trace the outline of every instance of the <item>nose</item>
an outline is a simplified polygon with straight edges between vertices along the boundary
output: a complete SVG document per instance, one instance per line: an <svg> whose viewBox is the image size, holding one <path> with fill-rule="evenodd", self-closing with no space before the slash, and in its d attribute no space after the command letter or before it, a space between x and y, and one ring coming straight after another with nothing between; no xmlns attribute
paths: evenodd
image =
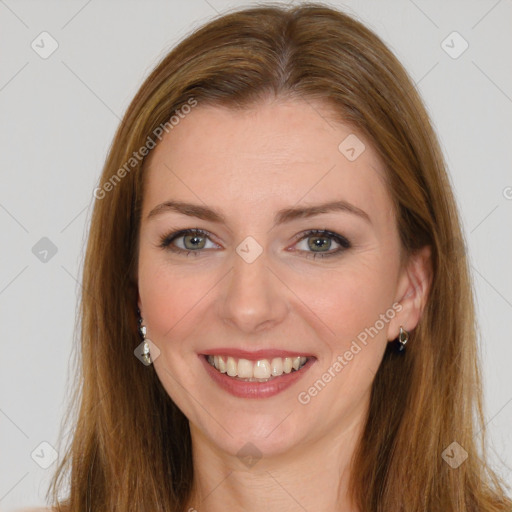
<svg viewBox="0 0 512 512"><path fill-rule="evenodd" d="M220 302L221 311L219 313L225 322L247 334L255 333L272 328L283 321L288 311L287 288L269 265L269 259L264 251L251 264L235 253L233 260L233 267L230 273L226 278L223 298Z"/></svg>

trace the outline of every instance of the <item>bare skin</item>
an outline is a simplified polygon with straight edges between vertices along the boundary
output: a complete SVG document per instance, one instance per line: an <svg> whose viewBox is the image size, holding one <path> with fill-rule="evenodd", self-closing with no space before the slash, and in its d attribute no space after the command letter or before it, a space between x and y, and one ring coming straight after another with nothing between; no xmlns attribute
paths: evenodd
<svg viewBox="0 0 512 512"><path fill-rule="evenodd" d="M142 215L138 275L140 308L149 339L162 351L153 366L169 395L189 419L194 453L195 489L187 508L201 512L339 510L358 512L346 494L352 456L365 419L372 383L387 344L398 336L400 325L410 331L416 327L426 301L430 272L428 247L400 267L400 243L391 201L383 181L384 170L369 142L356 133L366 149L352 162L337 147L354 130L329 118L325 105L292 100L269 101L243 113L199 105L166 136L150 155ZM293 350L317 357L305 375L287 390L265 400L234 397L213 382L197 355L205 350L220 347ZM304 207L343 199L366 213L369 218L346 211L335 211L297 219L274 226L274 215L283 208ZM148 214L158 205L172 199L216 209L225 217L225 225L168 210L148 218ZM181 254L159 246L162 236L187 228L205 230L199 250L183 234L171 243ZM333 364L350 349L359 334L374 325L378 330L338 371L333 371ZM260 246L263 252L249 264L235 250L250 235ZM237 454L247 442L255 446L263 456L250 468ZM344 249L335 239L318 234L295 237L311 229L328 230L346 238L352 246ZM315 396L307 395L309 388L331 368L331 380ZM335 256L313 258L313 254L341 250Z"/></svg>

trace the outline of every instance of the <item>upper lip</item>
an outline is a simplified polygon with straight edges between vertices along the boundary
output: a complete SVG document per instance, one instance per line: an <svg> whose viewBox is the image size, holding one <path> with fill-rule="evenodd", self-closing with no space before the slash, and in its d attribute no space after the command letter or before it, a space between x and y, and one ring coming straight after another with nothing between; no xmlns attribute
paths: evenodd
<svg viewBox="0 0 512 512"><path fill-rule="evenodd" d="M305 352L280 350L276 349L263 349L255 351L248 351L240 349L230 348L216 348L203 351L201 354L206 356L211 355L216 355L231 356L240 359L240 358L254 361L258 360L275 358L279 357L283 358L288 357L295 357L304 356L312 359L314 356Z"/></svg>

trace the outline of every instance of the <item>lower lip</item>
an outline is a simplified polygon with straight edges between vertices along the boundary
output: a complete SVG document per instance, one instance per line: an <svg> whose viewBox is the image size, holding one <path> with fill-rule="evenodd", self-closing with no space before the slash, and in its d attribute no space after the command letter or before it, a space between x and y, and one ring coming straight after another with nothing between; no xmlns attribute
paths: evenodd
<svg viewBox="0 0 512 512"><path fill-rule="evenodd" d="M291 372L287 374L283 373L282 375L267 382L247 382L235 379L224 373L220 372L207 361L207 356L199 354L201 360L211 378L222 388L236 397L245 398L267 398L278 394L291 386L303 376L316 359L311 357L300 370Z"/></svg>

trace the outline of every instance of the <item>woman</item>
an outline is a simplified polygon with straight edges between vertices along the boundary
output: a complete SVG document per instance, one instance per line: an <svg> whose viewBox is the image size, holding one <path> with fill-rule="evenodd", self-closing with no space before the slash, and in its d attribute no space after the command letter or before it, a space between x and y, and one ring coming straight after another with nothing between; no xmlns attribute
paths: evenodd
<svg viewBox="0 0 512 512"><path fill-rule="evenodd" d="M348 511L510 511L512 504L498 478L486 464L480 376L477 360L474 305L460 222L439 146L420 98L405 70L375 34L347 15L316 3L291 8L264 6L222 15L182 41L153 71L134 98L118 130L98 187L84 267L81 319L82 362L75 433L50 489L56 510L89 511L343 510ZM58 504L57 497L69 470L69 497Z"/></svg>

